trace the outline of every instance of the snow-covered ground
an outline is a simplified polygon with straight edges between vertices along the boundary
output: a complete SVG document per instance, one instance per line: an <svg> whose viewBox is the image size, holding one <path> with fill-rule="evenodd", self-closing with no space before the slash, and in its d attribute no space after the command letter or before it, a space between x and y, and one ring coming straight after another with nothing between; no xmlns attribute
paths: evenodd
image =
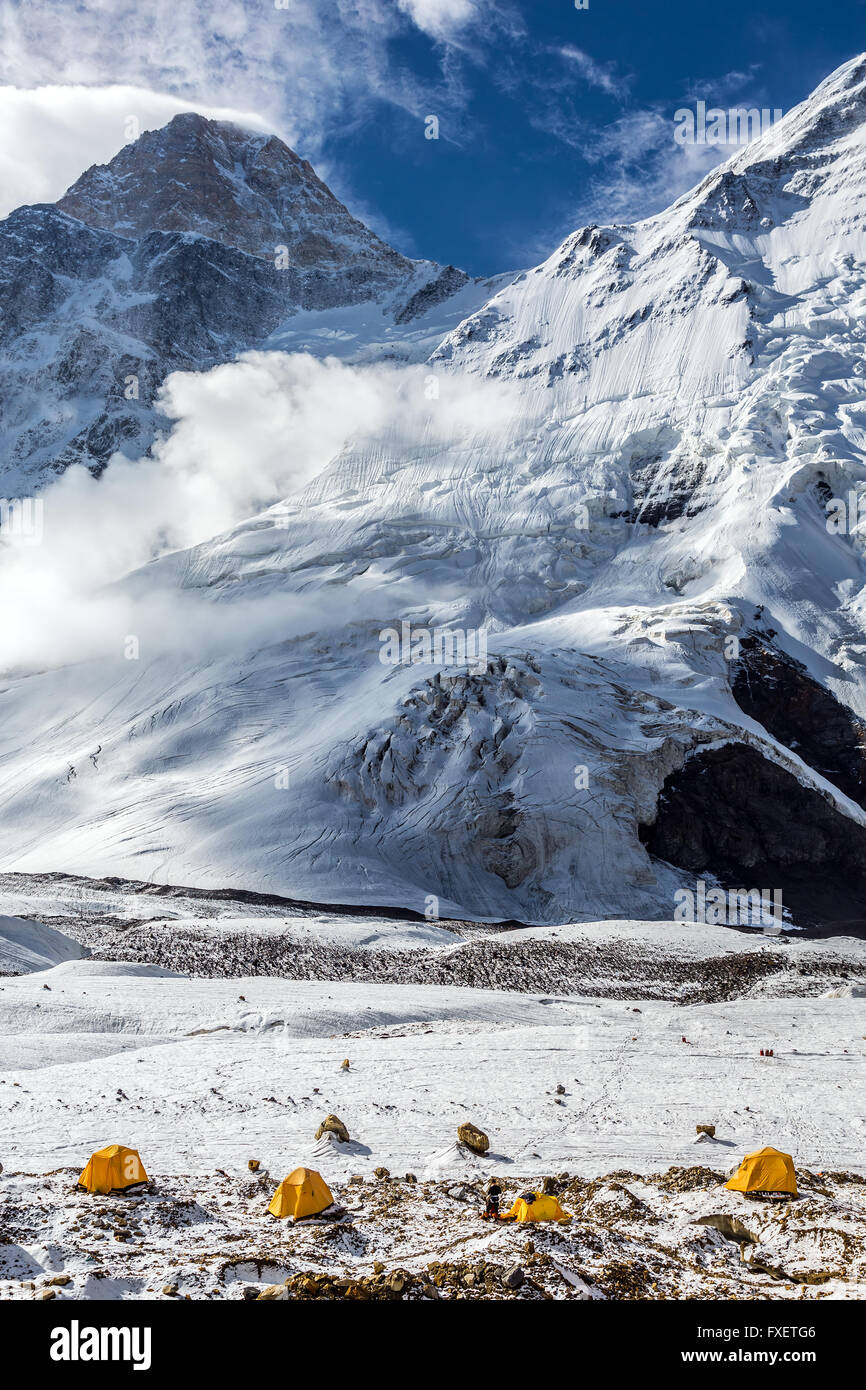
<svg viewBox="0 0 866 1390"><path fill-rule="evenodd" d="M554 1262L530 1267L554 1296L652 1296L653 1281L670 1296L792 1296L792 1283L814 1280L825 1294L858 1296L863 1270L848 1245L865 1232L866 1187L850 1180L821 1184L789 1212L723 1191L711 1174L646 1178L676 1168L726 1170L746 1152L769 1142L791 1152L800 1171L866 1173L862 1099L866 1081L866 1005L855 982L838 987L833 998L751 998L704 1005L460 988L286 980L188 978L148 965L80 959L0 982L0 1113L2 1120L0 1224L13 1235L0 1256L0 1297L32 1297L54 1274L72 1277L59 1296L149 1297L171 1282L192 1295L235 1297L303 1270L371 1275L375 1260L420 1272L433 1260L458 1262L458 1274L484 1260L504 1274L531 1238ZM580 1217L567 1232L491 1230L478 1223L476 1197L484 1178L500 1175L511 1195L563 1170L579 1177L562 1199ZM273 1224L265 1213L275 1182L300 1163L318 1168L353 1215L348 1224L299 1230ZM138 1147L156 1189L142 1199L73 1196L74 1180L92 1149L115 1140ZM775 1275L743 1267L737 1245L696 1220L734 1214L759 1241L751 1253ZM471 1118L491 1136L490 1154L476 1158L457 1143L457 1126ZM318 1123L333 1112L350 1128L351 1145L314 1139ZM396 1178L412 1172L418 1184L383 1182L374 1172L384 1166ZM699 1123L716 1124L715 1142L695 1138ZM598 949L609 950L618 932L608 923ZM643 929L630 923L619 932L625 944ZM246 1169L251 1158L263 1164L255 1178Z"/></svg>
<svg viewBox="0 0 866 1390"><path fill-rule="evenodd" d="M302 1272L371 1279L376 1262L411 1272L410 1296L421 1296L433 1261L444 1296L510 1296L501 1280L519 1257L528 1280L518 1296L787 1296L805 1282L809 1295L860 1296L863 1270L853 1246L866 1228L866 1130L866 943L842 938L829 942L670 923L611 922L508 931L286 910L204 897L155 895L118 886L18 878L6 884L3 907L39 900L53 925L3 917L0 941L17 941L22 973L0 977L0 1230L0 1297L151 1297L172 1284L191 1296L242 1297ZM578 1217L569 1229L520 1231L481 1226L476 1202L487 1177L499 1176L510 1195L564 1173L562 1203ZM389 982L214 973L229 941L278 945L286 961L328 948L327 967L365 961ZM721 1190L721 1175L745 1153L769 1143L793 1154L807 1192L789 1211ZM265 1210L276 1182L300 1163L320 1169L350 1216L303 1230L272 1223ZM90 1151L111 1141L138 1147L154 1187L141 1197L86 1198L73 1189ZM197 973L183 974L145 960L105 959L114 938L168 954L179 940ZM694 1223L734 1215L754 1238L747 1267L730 1235ZM490 1135L490 1152L478 1158L458 1143L457 1128L468 1119ZM459 963L465 950L480 950L492 988L472 987ZM315 1137L320 1122L333 1112L349 1127L351 1144ZM576 952L586 977L583 989L549 953L554 946ZM559 970L561 987L538 991L518 974ZM32 963L49 936L60 963ZM431 984L448 961L456 983ZM716 1140L698 1139L696 1125L715 1124Z"/></svg>
<svg viewBox="0 0 866 1390"><path fill-rule="evenodd" d="M711 1154L725 1160L769 1142L788 1149L808 1167L866 1171L864 1118L866 1002L856 997L739 1000L696 1006L444 987L400 986L252 978L205 980L174 976L156 967L84 960L0 984L2 1160L6 1167L44 1170L85 1160L93 1148L116 1141L138 1145L148 1167L163 1173L207 1172L258 1156L275 1172L305 1163L323 1166L334 1176L386 1167L419 1172L484 1170L453 1149L458 1124L471 1118L489 1133L496 1159L518 1175L567 1167L590 1174L625 1165L641 1171L708 1159L703 1144L695 1149L695 1124L716 1123L718 1137ZM333 1111L364 1148L350 1151L314 1141L317 1124Z"/></svg>

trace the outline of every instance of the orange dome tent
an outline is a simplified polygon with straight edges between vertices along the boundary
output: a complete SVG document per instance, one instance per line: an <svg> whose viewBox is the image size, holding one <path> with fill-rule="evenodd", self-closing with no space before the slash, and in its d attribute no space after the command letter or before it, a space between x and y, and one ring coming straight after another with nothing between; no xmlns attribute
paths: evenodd
<svg viewBox="0 0 866 1390"><path fill-rule="evenodd" d="M509 1211L503 1214L502 1219L524 1222L534 1222L551 1220L561 1223L566 1223L572 1220L572 1216L564 1212L555 1196L538 1193L526 1193L516 1199Z"/></svg>
<svg viewBox="0 0 866 1390"><path fill-rule="evenodd" d="M78 1185L88 1191L107 1195L114 1190L122 1190L149 1180L137 1150L114 1144L93 1153L78 1181Z"/></svg>
<svg viewBox="0 0 866 1390"><path fill-rule="evenodd" d="M298 1219L319 1214L333 1204L333 1197L321 1174L314 1170L301 1167L295 1170L280 1183L268 1208L269 1212L277 1218L290 1218Z"/></svg>
<svg viewBox="0 0 866 1390"><path fill-rule="evenodd" d="M727 1189L743 1192L778 1192L797 1196L796 1174L791 1156L769 1146L744 1157L736 1173L725 1185Z"/></svg>

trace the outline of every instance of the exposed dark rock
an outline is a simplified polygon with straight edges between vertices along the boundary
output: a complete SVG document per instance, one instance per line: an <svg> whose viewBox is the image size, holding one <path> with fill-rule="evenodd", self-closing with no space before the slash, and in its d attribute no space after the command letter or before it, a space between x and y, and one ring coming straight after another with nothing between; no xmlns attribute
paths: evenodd
<svg viewBox="0 0 866 1390"><path fill-rule="evenodd" d="M753 635L741 641L741 653L732 684L733 694L743 712L764 726L775 739L797 753L808 764L861 806L866 806L866 725L846 706L810 676L806 668L758 635Z"/></svg>
<svg viewBox="0 0 866 1390"><path fill-rule="evenodd" d="M469 280L468 274L450 265L443 268L439 274L414 294L396 316L395 323L404 324L424 314L441 302L460 290Z"/></svg>
<svg viewBox="0 0 866 1390"><path fill-rule="evenodd" d="M797 922L826 924L842 920L866 923L866 829L846 817L830 801L746 744L730 744L696 753L666 779L658 801L654 823L639 827L640 838L654 857L699 876L713 876L728 888L782 890L783 901Z"/></svg>

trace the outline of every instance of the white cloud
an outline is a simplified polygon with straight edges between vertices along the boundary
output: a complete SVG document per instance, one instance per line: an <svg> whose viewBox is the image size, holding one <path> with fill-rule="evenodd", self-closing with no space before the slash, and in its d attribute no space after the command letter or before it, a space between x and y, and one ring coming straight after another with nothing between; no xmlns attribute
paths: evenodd
<svg viewBox="0 0 866 1390"><path fill-rule="evenodd" d="M398 0L399 9L409 15L416 25L423 31L437 39L447 38L478 18L478 10L474 0Z"/></svg>
<svg viewBox="0 0 866 1390"><path fill-rule="evenodd" d="M84 467L73 466L40 494L44 512L43 544L0 546L0 610L4 614L0 663L5 671L85 660L118 649L118 633L148 631L150 652L224 642L229 629L208 612L193 614L194 596L155 585L153 571L140 569L162 554L195 546L301 490L349 443L364 438L372 455L408 458L427 448L447 449L476 431L488 431L492 441L511 429L517 406L511 385L448 374L438 399L427 399L428 367L379 364L363 368L309 355L253 352L204 373L175 373L164 384L163 405L174 426L149 459L129 460L116 456L97 481ZM255 631L260 642L286 631L286 595L246 616L230 638L238 643ZM296 616L302 630L309 630L310 614L299 599ZM335 620L345 622L345 593L334 605ZM140 571L128 585L117 585L133 571Z"/></svg>
<svg viewBox="0 0 866 1390"><path fill-rule="evenodd" d="M467 34L482 45L505 12L497 2L485 9L486 27L470 23L479 14L475 0L307 0L134 0L0 0L0 178L3 182L0 215L25 201L54 199L87 165L108 159L124 144L125 92L134 92L143 128L164 124L176 111L193 109L209 115L220 113L275 132L317 165L330 136L390 105L421 119L431 111L454 117L468 99L462 67L478 55L467 46ZM393 40L414 28L436 45L437 63L423 78L396 55ZM351 200L351 188L341 187L337 194Z"/></svg>
<svg viewBox="0 0 866 1390"><path fill-rule="evenodd" d="M28 90L0 86L0 218L22 204L56 201L87 166L108 161L136 134L135 121L139 131L161 127L179 112L190 109L190 103L179 98L131 86L94 87L52 85ZM264 130L269 127L255 113L204 105L197 108L206 116Z"/></svg>
<svg viewBox="0 0 866 1390"><path fill-rule="evenodd" d="M424 81L400 66L392 53L392 41L414 24L429 36L447 42L475 10L475 0L0 0L0 83L17 86L127 84L173 95L199 110L202 103L255 111L304 155L315 156L334 127L357 119L380 100L419 114L440 108L453 89L447 56L443 56L438 79ZM440 107L430 107L431 88L439 95Z"/></svg>
<svg viewBox="0 0 866 1390"><path fill-rule="evenodd" d="M582 50L572 45L564 45L558 50L561 57L577 70L588 84L603 91L612 96L621 97L627 92L629 83L627 79L617 73L614 64L600 64Z"/></svg>

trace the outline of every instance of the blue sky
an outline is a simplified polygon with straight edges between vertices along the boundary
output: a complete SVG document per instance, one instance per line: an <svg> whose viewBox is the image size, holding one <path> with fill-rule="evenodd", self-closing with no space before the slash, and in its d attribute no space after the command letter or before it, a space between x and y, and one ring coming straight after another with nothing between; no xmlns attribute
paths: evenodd
<svg viewBox="0 0 866 1390"><path fill-rule="evenodd" d="M341 137L332 137L323 151L351 188L360 188L402 249L456 263L476 274L529 263L548 253L562 236L583 221L629 219L657 210L694 183L722 151L691 150L691 164L672 141L674 110L703 98L710 105L792 107L838 65L866 47L865 0L773 0L762 5L743 0L698 4L688 0L591 0L589 11L576 11L569 0L523 0L504 11L501 28L491 19L477 39L470 33L449 58L454 97L442 103L439 141L425 140L417 116L390 105ZM394 43L394 53L432 84L443 52L418 32Z"/></svg>
<svg viewBox="0 0 866 1390"><path fill-rule="evenodd" d="M139 114L143 128L164 123L175 107L244 114L280 134L308 159L349 207L406 254L452 262L478 275L528 265L546 256L567 232L588 221L630 220L664 207L730 151L674 143L674 111L703 99L709 106L791 108L840 63L866 49L866 0L595 0L579 11L572 0L219 0L0 0L0 177L10 203L58 196L86 164L105 160L124 144L127 113ZM428 115L439 117L439 140L423 138Z"/></svg>

